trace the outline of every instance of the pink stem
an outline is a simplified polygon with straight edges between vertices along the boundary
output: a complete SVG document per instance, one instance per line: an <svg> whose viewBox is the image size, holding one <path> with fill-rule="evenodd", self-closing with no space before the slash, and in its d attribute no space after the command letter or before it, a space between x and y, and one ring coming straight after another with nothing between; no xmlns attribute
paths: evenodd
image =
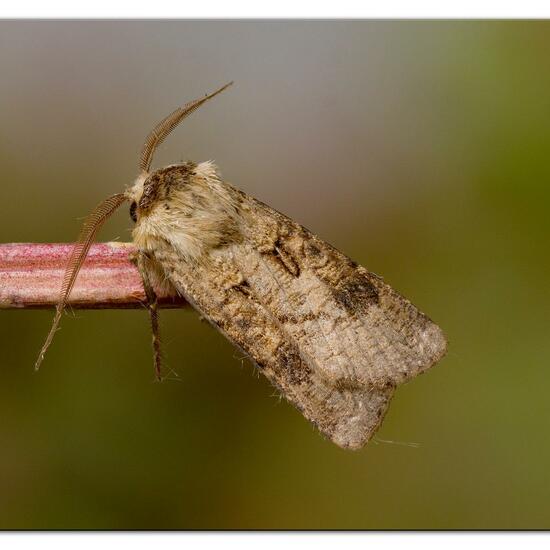
<svg viewBox="0 0 550 550"><path fill-rule="evenodd" d="M54 244L16 243L14 244L0 244L0 309L17 308L51 308L55 306L59 297L65 266L72 248L72 244ZM92 245L89 253L78 276L69 300L69 306L76 308L96 309L105 308L134 308L143 307L145 296L141 279L136 267L129 260L129 253L134 250L133 244L112 242ZM159 294L159 304L164 307L182 307L187 303L181 298L172 298Z"/></svg>

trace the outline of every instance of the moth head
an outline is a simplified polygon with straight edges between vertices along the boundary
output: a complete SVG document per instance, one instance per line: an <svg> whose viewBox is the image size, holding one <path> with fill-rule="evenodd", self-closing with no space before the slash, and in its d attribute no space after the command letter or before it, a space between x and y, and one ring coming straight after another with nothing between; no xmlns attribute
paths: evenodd
<svg viewBox="0 0 550 550"><path fill-rule="evenodd" d="M139 166L140 172L133 184L126 192L126 196L130 202L130 217L135 223L137 220L139 202L142 196L145 182L150 176L150 170L154 154L158 146L162 143L175 127L189 115L205 103L219 94L234 83L230 82L211 94L190 102L174 111L158 123L151 131L147 137L141 151L139 162Z"/></svg>
<svg viewBox="0 0 550 550"><path fill-rule="evenodd" d="M130 201L130 215L133 220L137 220L137 210L138 201L143 192L145 182L148 178L154 154L157 148L180 122L206 102L222 92L232 84L231 82L212 93L190 102L174 111L158 123L148 135L143 146L139 161L140 174L131 187L124 193L115 194L101 202L85 221L70 256L65 272L53 322L51 329L35 363L35 368L38 369L58 327L60 320L79 272L97 233L105 221L126 201Z"/></svg>

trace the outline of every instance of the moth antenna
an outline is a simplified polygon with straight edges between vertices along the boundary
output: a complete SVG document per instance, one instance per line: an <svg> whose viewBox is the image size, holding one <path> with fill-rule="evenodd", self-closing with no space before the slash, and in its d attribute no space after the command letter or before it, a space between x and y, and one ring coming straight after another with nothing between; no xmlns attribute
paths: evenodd
<svg viewBox="0 0 550 550"><path fill-rule="evenodd" d="M35 363L35 370L38 370L46 352L52 341L57 328L78 274L96 234L102 225L119 206L127 199L125 194L116 194L102 201L86 219L83 225L77 241L72 249L64 275L59 299L56 308L56 313L50 331Z"/></svg>
<svg viewBox="0 0 550 550"><path fill-rule="evenodd" d="M192 101L177 109L166 117L156 125L147 137L142 149L140 157L139 166L142 173L149 172L153 157L156 149L179 123L190 114L201 106L206 102L222 92L233 84L233 80L214 92L202 98Z"/></svg>

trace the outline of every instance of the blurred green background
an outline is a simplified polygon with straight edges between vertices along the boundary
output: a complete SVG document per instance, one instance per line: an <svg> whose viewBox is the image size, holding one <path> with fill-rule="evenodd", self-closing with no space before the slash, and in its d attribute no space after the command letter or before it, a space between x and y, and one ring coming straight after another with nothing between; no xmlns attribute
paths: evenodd
<svg viewBox="0 0 550 550"><path fill-rule="evenodd" d="M443 327L450 341L448 356L430 372L398 390L377 439L359 452L343 451L325 440L259 376L234 348L190 310L162 312L165 362L179 374L179 381L154 382L148 318L144 311L81 311L66 317L39 374L32 365L51 322L52 311L0 311L0 528L550 528L550 363L550 220L550 22L194 22L0 22L0 163L2 170L0 233L2 242L57 242L74 240L81 219L105 196L120 191L135 178L140 145L151 126L172 109L233 79L237 85L195 114L159 149L156 166L187 159L215 159L227 180L296 219L392 284ZM130 220L124 208L103 229L99 240L129 240Z"/></svg>

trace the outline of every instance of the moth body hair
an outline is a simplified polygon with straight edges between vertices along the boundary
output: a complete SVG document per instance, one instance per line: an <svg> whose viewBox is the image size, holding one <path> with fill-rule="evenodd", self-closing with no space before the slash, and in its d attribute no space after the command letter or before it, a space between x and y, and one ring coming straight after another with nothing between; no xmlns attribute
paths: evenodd
<svg viewBox="0 0 550 550"><path fill-rule="evenodd" d="M178 165L169 165L144 179L140 177L129 192L129 198L137 203L137 220L133 233L133 240L139 248L153 252L161 243L168 242L186 261L199 262L206 258L205 252L220 245L231 235L238 236L238 208L235 198L221 182L216 166L210 160L196 165L190 162ZM174 172L186 174L185 178L174 176Z"/></svg>

